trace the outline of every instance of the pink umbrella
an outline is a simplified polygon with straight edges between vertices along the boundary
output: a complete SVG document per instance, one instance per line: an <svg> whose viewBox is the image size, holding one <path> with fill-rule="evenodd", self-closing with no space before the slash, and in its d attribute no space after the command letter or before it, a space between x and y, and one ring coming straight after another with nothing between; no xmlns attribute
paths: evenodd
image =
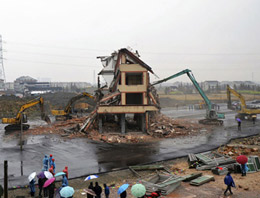
<svg viewBox="0 0 260 198"><path fill-rule="evenodd" d="M43 188L47 187L55 181L55 177L49 179L44 183Z"/></svg>

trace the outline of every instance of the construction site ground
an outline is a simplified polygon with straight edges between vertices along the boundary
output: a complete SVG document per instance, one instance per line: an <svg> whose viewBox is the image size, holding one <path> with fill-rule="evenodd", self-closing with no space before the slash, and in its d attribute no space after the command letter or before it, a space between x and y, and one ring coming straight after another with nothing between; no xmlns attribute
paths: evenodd
<svg viewBox="0 0 260 198"><path fill-rule="evenodd" d="M63 122L57 122L48 127L43 121L37 120L30 120L31 129L23 133L24 145L23 153L19 151L19 132L15 132L10 134L5 134L3 129L4 125L0 124L1 138L0 150L1 154L0 159L2 161L8 158L9 164L9 187L16 189L27 185L27 177L33 169L38 172L42 167L42 159L45 154L53 154L56 160L56 166L61 170L68 165L71 178L81 178L70 180L69 184L77 189L75 197L82 197L81 190L87 187L88 183L83 183L84 176L94 173L101 175L98 181L107 183L110 185L115 185L115 188L111 188L113 193L116 193L116 187L125 182L133 183L139 180L127 170L119 171L115 171L103 174L105 172L121 168L125 168L130 165L153 163L167 160L166 165L167 163L174 172L176 167L185 171L179 171L178 174L188 174L194 171L193 169L187 169L186 159L182 159L170 161L169 160L186 156L189 153L195 153L202 152L214 149L229 142L229 140L259 134L260 126L258 120L255 125L248 121L242 122L242 130L238 131L234 118L235 113L228 110L221 105L221 111L227 112L224 126L212 127L197 124L198 119L204 118L205 110L189 110L187 106L162 109L163 115L158 115L150 124L150 131L148 135L137 131L134 127L124 135L120 134L116 123L109 123L103 126L109 133L99 134L96 126L85 132L78 132L78 128L84 123L86 117L76 118ZM199 187L193 187L188 184L184 184L168 197L210 197L208 193L221 196L224 188L223 177L215 176L216 181ZM250 187L249 190L245 190L243 185L251 181L246 181L252 175L257 175L259 180L259 173L254 173L240 180L246 180L236 191L240 193L240 197L247 196L252 197L257 190ZM230 145L219 150L234 157L238 145ZM246 146L245 154L256 153L255 147L251 145L251 149ZM19 195L20 190L9 190L15 195ZM3 173L0 173L0 183L3 183ZM28 188L21 192L28 196ZM234 179L240 181L238 174ZM3 169L3 164L0 162L0 168ZM23 176L19 171L23 169ZM242 142L234 142L239 145ZM124 178L128 178L126 182Z"/></svg>
<svg viewBox="0 0 260 198"><path fill-rule="evenodd" d="M226 187L224 183L224 176L214 175L216 181L212 181L201 186L192 186L188 183L182 182L180 187L170 194L162 197L175 198L215 198L227 197L238 198L260 198L260 171L255 173L247 174L247 176L243 177L239 174L232 174L234 180L237 188L232 188L234 194L231 196L224 196L224 192ZM111 197L118 197L117 192L119 186L125 183L132 185L140 181L140 178L136 176L128 169L115 171L99 174L99 178L92 181L94 182L98 181L102 186L104 182L110 187L111 193ZM235 158L238 154L256 155L260 156L260 135L252 137L232 140L228 145L218 148L217 151L227 154L230 152L230 147L233 152L232 156ZM196 172L199 172L195 169L189 169L186 157L162 162L154 164L161 164L169 168L172 174L182 176ZM84 182L85 177L69 180L69 185L75 189L74 197L76 198L87 197L84 193L84 189L87 189L90 181ZM9 197L14 198L18 195L28 197L29 193L29 188L25 188L21 189L9 190ZM137 171L143 178L147 178L155 174L155 171ZM213 175L212 171L200 171L205 175ZM132 196L129 187L127 191L128 197L132 198ZM60 182L56 182L56 186L61 186ZM36 194L38 193L38 188Z"/></svg>

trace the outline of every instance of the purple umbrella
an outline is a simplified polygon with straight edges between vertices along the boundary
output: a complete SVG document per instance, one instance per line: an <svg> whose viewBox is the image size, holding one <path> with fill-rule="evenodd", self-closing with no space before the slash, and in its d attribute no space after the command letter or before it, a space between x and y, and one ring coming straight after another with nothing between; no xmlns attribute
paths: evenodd
<svg viewBox="0 0 260 198"><path fill-rule="evenodd" d="M242 121L238 118L235 119L239 122L240 122Z"/></svg>
<svg viewBox="0 0 260 198"><path fill-rule="evenodd" d="M42 179L45 178L44 172L43 171L41 172L37 175L37 177Z"/></svg>

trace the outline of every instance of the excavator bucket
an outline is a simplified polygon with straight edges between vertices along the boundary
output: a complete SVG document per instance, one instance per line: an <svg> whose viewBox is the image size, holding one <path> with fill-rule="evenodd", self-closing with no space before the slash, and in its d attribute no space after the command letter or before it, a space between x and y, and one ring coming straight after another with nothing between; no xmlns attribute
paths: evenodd
<svg viewBox="0 0 260 198"><path fill-rule="evenodd" d="M43 120L49 124L51 124L51 120L50 120L49 116L44 113L43 113L41 117L42 119Z"/></svg>

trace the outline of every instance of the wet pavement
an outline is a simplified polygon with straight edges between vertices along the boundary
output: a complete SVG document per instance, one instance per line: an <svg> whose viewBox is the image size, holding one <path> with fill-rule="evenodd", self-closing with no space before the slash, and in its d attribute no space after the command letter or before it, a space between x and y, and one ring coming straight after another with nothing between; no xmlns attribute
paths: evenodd
<svg viewBox="0 0 260 198"><path fill-rule="evenodd" d="M203 132L196 136L171 139L165 139L155 143L131 144L112 144L95 142L84 138L78 139L67 140L54 135L47 135L29 136L25 138L24 150L21 152L18 144L19 140L19 136L11 136L5 135L3 130L4 126L0 123L0 170L4 169L3 164L4 160L8 160L9 187L20 185L27 185L27 176L34 171L39 172L42 168L42 160L45 154L53 154L56 164L56 172L62 171L66 165L69 167L69 174L70 178L78 177L92 173L96 173L110 171L115 169L124 168L130 165L149 163L159 161L172 159L185 156L189 153L195 153L207 151L215 148L235 138L259 134L260 130L260 124L259 120L254 126L251 122L243 122L241 131L237 130L236 122L234 120L235 113L227 112L224 126L218 127L211 133ZM182 110L189 116L193 117L195 113L197 118L204 116L205 110L196 111ZM176 117L185 114L175 110L163 110L161 111L169 116ZM0 183L3 183L3 171L0 171Z"/></svg>

